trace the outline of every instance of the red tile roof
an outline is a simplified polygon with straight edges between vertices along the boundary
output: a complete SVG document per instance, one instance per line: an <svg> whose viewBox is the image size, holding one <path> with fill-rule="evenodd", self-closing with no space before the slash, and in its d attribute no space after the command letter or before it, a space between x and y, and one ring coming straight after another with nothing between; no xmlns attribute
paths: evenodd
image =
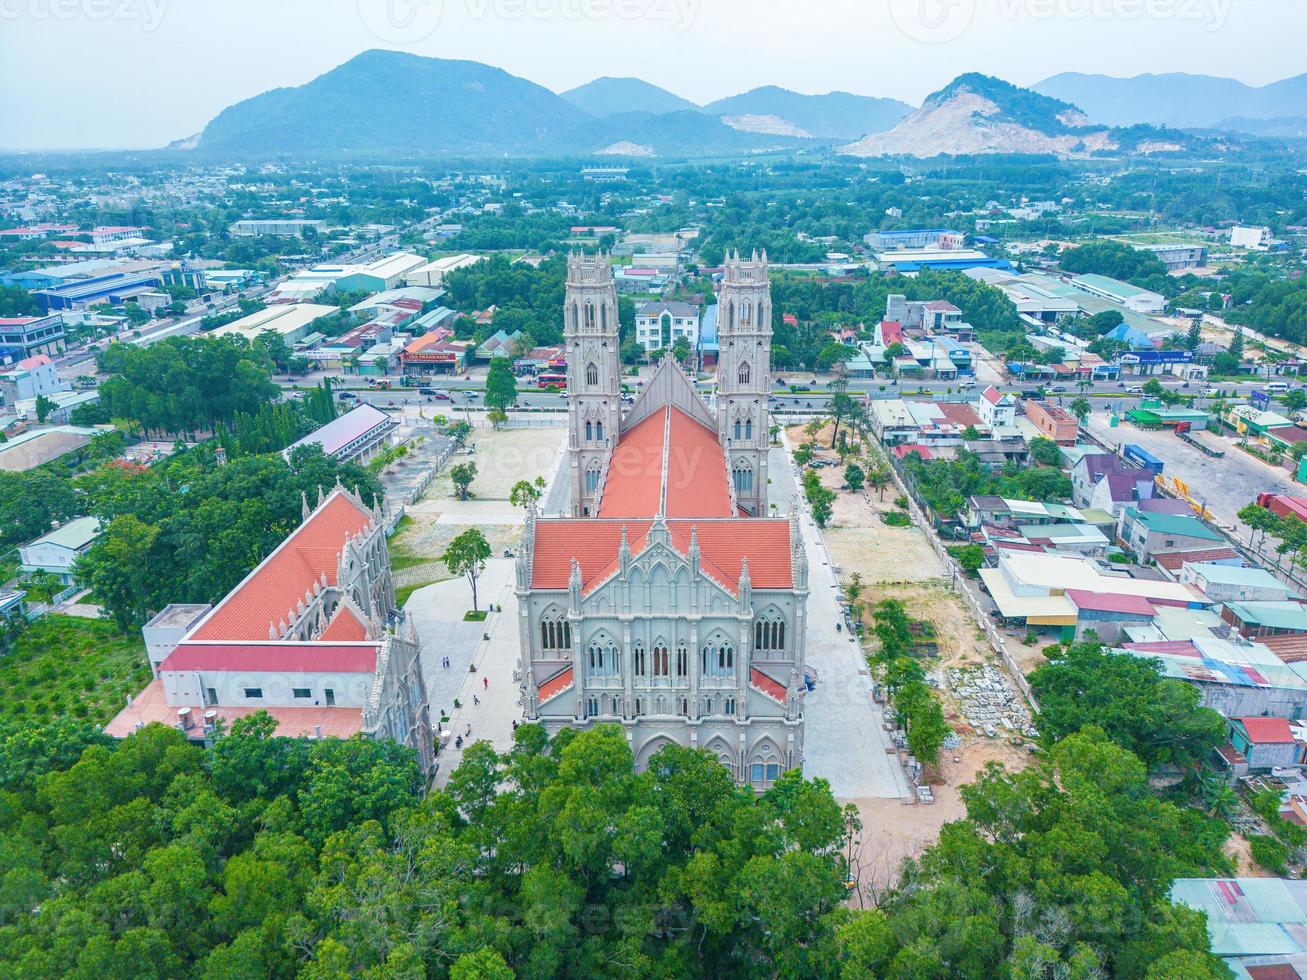
<svg viewBox="0 0 1307 980"><path fill-rule="evenodd" d="M924 445L908 443L893 447L892 451L897 458L902 459L914 452L919 454L923 460L930 460L932 456L930 449Z"/></svg>
<svg viewBox="0 0 1307 980"><path fill-rule="evenodd" d="M1158 565L1170 571L1178 570L1186 562L1202 563L1239 557L1235 551L1229 548L1217 548L1197 551L1162 553L1153 556Z"/></svg>
<svg viewBox="0 0 1307 980"><path fill-rule="evenodd" d="M670 417L667 469L665 476L666 496L664 511L667 517L712 517L733 515L725 456L716 433L678 409L672 408L667 411Z"/></svg>
<svg viewBox="0 0 1307 980"><path fill-rule="evenodd" d="M375 673L378 644L319 643L290 642L274 643L196 643L182 642L160 665L160 672L192 670L303 673Z"/></svg>
<svg viewBox="0 0 1307 980"><path fill-rule="evenodd" d="M1152 615L1156 614L1156 608L1149 600L1141 596L1099 593L1076 589L1067 589L1066 594L1079 609L1128 614Z"/></svg>
<svg viewBox="0 0 1307 980"><path fill-rule="evenodd" d="M661 512L670 517L724 517L732 514L725 458L715 432L678 409L669 407L648 417L622 435L612 456L598 514L599 518L651 517Z"/></svg>
<svg viewBox="0 0 1307 980"><path fill-rule="evenodd" d="M665 413L659 412L650 415L622 435L611 458L598 516L602 518L617 517L653 517L659 510L662 489L664 434L666 423Z"/></svg>
<svg viewBox="0 0 1307 980"><path fill-rule="evenodd" d="M269 626L291 619L291 611L325 576L328 585L335 585L338 561L347 537L361 533L372 518L344 492L337 489L316 511L210 612L189 638L193 640L269 640Z"/></svg>
<svg viewBox="0 0 1307 980"><path fill-rule="evenodd" d="M320 641L363 641L368 639L366 625L362 623L348 606L341 604L319 638Z"/></svg>
<svg viewBox="0 0 1307 980"><path fill-rule="evenodd" d="M667 522L671 546L682 555L687 555L692 532L696 530L703 569L729 591L735 592L744 560L748 560L751 586L764 589L793 588L789 522L782 518L738 518L734 519L673 520ZM593 519L541 519L536 522L532 559L532 588L567 589L572 559L578 560L584 589L588 591L616 571L622 531L625 527L632 554L639 554L647 544L651 522Z"/></svg>
<svg viewBox="0 0 1307 980"><path fill-rule="evenodd" d="M1271 744L1294 743L1295 739L1289 721L1283 718L1261 717L1245 717L1230 719L1242 726L1253 744Z"/></svg>
<svg viewBox="0 0 1307 980"><path fill-rule="evenodd" d="M968 404L952 402L939 402L935 405L944 418L951 423L964 427L969 426L978 426L982 425L982 420L975 410Z"/></svg>
<svg viewBox="0 0 1307 980"><path fill-rule="evenodd" d="M573 668L569 666L542 683L538 688L539 700L542 704L565 691L573 686Z"/></svg>
<svg viewBox="0 0 1307 980"><path fill-rule="evenodd" d="M786 696L786 688L778 682L755 667L751 671L750 683L752 687L776 701L783 704Z"/></svg>
<svg viewBox="0 0 1307 980"><path fill-rule="evenodd" d="M981 396L989 403L997 405L1004 395L993 386L988 386Z"/></svg>

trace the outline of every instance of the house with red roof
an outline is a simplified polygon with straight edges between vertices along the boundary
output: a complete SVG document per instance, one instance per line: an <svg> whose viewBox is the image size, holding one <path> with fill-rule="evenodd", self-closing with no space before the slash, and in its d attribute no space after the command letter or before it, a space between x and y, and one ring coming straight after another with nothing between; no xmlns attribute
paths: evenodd
<svg viewBox="0 0 1307 980"><path fill-rule="evenodd" d="M1238 752L1247 759L1249 772L1268 771L1274 768L1297 766L1303 764L1303 745L1297 740L1290 721L1281 717L1236 717L1229 719L1231 743Z"/></svg>
<svg viewBox="0 0 1307 980"><path fill-rule="evenodd" d="M742 784L763 791L803 759L804 630L808 567L796 514L778 516L767 498L768 410L771 303L766 256L728 256L718 294L720 349L716 405L710 409L676 361L665 357L626 412L621 399L616 288L606 256L569 256L564 316L568 379L570 500L562 514L529 513L515 571L521 630L521 684L526 717L550 730L603 723L623 725L639 768L645 767L668 744L707 749Z"/></svg>
<svg viewBox="0 0 1307 980"><path fill-rule="evenodd" d="M311 508L305 499L303 522L216 605L170 605L145 624L143 634L154 679L105 727L109 735L123 738L151 722L176 727L197 743L212 738L221 725L261 710L276 722L278 735L309 738L362 736L389 739L414 748L424 771L433 771L434 757L428 703L419 663L420 647L410 620L397 610L381 511L339 485Z"/></svg>

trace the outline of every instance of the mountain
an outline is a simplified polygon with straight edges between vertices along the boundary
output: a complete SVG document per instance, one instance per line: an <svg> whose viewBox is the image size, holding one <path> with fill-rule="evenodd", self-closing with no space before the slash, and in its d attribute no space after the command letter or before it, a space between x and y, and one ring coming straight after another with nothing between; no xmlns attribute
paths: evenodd
<svg viewBox="0 0 1307 980"><path fill-rule="evenodd" d="M1190 141L1190 137L1142 126L1126 131L1091 124L1076 105L1028 90L993 77L972 73L963 75L927 98L921 107L887 132L872 134L841 148L842 153L863 157L898 155L929 157L940 155L1006 154L1051 154L1059 156L1084 156L1099 151L1125 150L1144 154L1182 150Z"/></svg>
<svg viewBox="0 0 1307 980"><path fill-rule="evenodd" d="M369 50L299 87L275 89L226 108L205 127L195 144L195 151L242 155L291 153L308 158L321 156L523 154L547 152L557 147L557 135L589 119L585 113L544 87L478 62L428 58L395 51Z"/></svg>
<svg viewBox="0 0 1307 980"><path fill-rule="evenodd" d="M631 112L645 112L655 114L686 111L699 111L699 106L666 90L636 78L603 76L583 85L561 93L561 97L584 112L597 117L602 117Z"/></svg>
<svg viewBox="0 0 1307 980"><path fill-rule="evenodd" d="M569 134L569 143L575 152L590 155L651 156L685 156L754 151L809 145L814 141L787 133L762 130L743 130L726 125L720 118L697 111L655 114L638 112L613 115L580 125Z"/></svg>
<svg viewBox="0 0 1307 980"><path fill-rule="evenodd" d="M1234 117L1256 119L1302 116L1307 99L1307 73L1261 87L1252 87L1234 79L1181 73L1147 74L1126 78L1076 73L1061 73L1032 86L1035 91L1079 105L1095 122L1117 126L1145 123L1183 128L1219 128L1222 121Z"/></svg>
<svg viewBox="0 0 1307 980"><path fill-rule="evenodd" d="M822 95L805 95L774 86L766 86L704 105L705 113L746 121L744 125L735 128L747 128L751 120L768 120L764 125L774 129L784 129L792 135L803 133L819 138L850 139L888 129L913 110L910 106L897 100L854 95L846 92L833 92Z"/></svg>
<svg viewBox="0 0 1307 980"><path fill-rule="evenodd" d="M1216 122L1212 128L1223 131L1249 135L1262 138L1307 138L1307 117L1299 116L1284 116L1267 119L1252 119L1245 117L1233 117Z"/></svg>

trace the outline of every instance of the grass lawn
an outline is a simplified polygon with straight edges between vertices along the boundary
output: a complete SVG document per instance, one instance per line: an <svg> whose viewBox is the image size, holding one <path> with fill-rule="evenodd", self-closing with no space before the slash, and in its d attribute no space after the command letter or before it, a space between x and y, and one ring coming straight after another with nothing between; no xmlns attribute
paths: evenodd
<svg viewBox="0 0 1307 980"><path fill-rule="evenodd" d="M401 609L404 607L413 592L428 585L434 584L434 581L421 581L396 588L395 593L397 606Z"/></svg>
<svg viewBox="0 0 1307 980"><path fill-rule="evenodd" d="M126 695L139 693L151 677L140 633L120 634L111 622L59 615L49 615L31 624L18 640L13 653L0 658L0 721L47 720L59 717L72 717L98 723L107 723L125 704Z"/></svg>
<svg viewBox="0 0 1307 980"><path fill-rule="evenodd" d="M478 610L476 611L470 610L465 613L464 621L485 621L487 617L487 610Z"/></svg>

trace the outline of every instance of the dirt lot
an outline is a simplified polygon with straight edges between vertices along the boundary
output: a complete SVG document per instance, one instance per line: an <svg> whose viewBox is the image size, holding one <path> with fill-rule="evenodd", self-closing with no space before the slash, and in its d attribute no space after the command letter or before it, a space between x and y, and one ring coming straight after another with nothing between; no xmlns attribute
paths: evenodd
<svg viewBox="0 0 1307 980"><path fill-rule="evenodd" d="M883 497L875 490L854 493L841 489L844 467L840 465L819 469L823 484L838 491L831 524L823 535L845 586L856 572L864 585L859 600L868 632L872 624L871 609L884 598L903 600L913 620L927 620L933 626L936 654L926 665L930 674L943 678L950 667L999 662L962 600L946 586L944 566L920 528L887 526L880 515L895 510L896 484L887 485ZM991 760L1013 768L1024 767L1032 755L1020 740L972 734L950 692L941 690L945 714L962 738L961 748L943 751L938 769L926 773L936 801L932 804L906 804L898 800L855 800L864 826L854 860L864 900L896 878L902 860L919 854L936 839L943 824L966 815L959 792ZM1043 659L1034 648L1022 648L1017 637L1007 638L1033 665ZM795 446L810 438L801 426L786 431ZM815 458L835 460L835 453L820 449ZM830 444L829 426L816 437Z"/></svg>
<svg viewBox="0 0 1307 980"><path fill-rule="evenodd" d="M423 496L407 509L403 525L389 543L396 588L445 580L451 576L439 557L453 538L471 525L481 528L496 558L519 546L524 512L508 503L509 490L519 479L534 481L538 476L548 480L565 433L560 427L495 430L485 426L477 428L468 440L475 452L452 456L450 465L470 461L477 464L477 474L471 488L473 497L465 502L456 499L448 467L434 479Z"/></svg>
<svg viewBox="0 0 1307 980"><path fill-rule="evenodd" d="M477 464L477 476L471 488L477 500L507 501L512 486L520 480L534 481L538 476L548 479L560 446L565 438L565 429L561 427L506 429L497 431L482 424L469 436L468 447L476 450L470 454L455 454L450 464L471 461ZM447 468L432 483L421 502L452 498L452 487Z"/></svg>

